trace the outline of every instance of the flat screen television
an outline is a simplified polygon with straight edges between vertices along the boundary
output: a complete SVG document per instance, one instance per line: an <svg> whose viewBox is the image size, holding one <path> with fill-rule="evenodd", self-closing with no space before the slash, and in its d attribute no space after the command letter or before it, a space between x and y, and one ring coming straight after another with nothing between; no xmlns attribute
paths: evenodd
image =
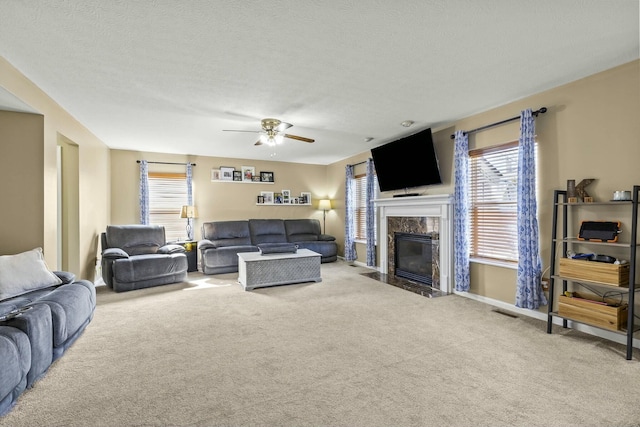
<svg viewBox="0 0 640 427"><path fill-rule="evenodd" d="M433 142L431 129L429 128L415 134L393 141L371 149L372 156L380 189L380 191L408 190L417 187L442 183L438 161Z"/></svg>

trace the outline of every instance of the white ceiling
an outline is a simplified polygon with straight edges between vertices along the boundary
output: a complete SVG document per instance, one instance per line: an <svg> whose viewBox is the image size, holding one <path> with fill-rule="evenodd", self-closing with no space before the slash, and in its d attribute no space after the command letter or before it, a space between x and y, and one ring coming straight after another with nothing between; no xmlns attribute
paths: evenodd
<svg viewBox="0 0 640 427"><path fill-rule="evenodd" d="M0 0L0 54L109 146L118 149L324 164L338 161L394 139L430 127L435 128L512 101L639 58L639 2L635 0L269 0L254 1L208 0ZM226 132L222 129L260 130L260 118L274 117L295 125L286 132L317 140L313 144L287 139L273 158L269 146L254 146L258 134ZM0 106L16 110L16 99L6 92L0 95ZM399 125L404 120L416 121L410 129Z"/></svg>

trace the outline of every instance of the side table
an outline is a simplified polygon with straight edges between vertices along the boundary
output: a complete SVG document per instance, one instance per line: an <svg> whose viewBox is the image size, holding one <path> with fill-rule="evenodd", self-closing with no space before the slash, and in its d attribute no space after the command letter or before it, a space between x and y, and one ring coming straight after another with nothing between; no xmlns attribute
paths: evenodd
<svg viewBox="0 0 640 427"><path fill-rule="evenodd" d="M186 252L185 253L187 257L188 263L188 268L187 272L198 272L197 245L197 241L179 241L175 243L184 247Z"/></svg>

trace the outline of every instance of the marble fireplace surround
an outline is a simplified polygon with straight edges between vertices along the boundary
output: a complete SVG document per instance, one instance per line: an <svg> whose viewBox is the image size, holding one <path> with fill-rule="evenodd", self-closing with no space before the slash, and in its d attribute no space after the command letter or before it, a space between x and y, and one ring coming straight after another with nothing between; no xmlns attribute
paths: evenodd
<svg viewBox="0 0 640 427"><path fill-rule="evenodd" d="M387 242L380 242L378 249L380 262L380 272L384 274L393 274L393 235L394 231L423 233L433 233L435 238L439 238L434 248L439 247L438 255L434 254L435 263L440 271L435 273L440 277L433 277L440 283L438 287L442 292L451 293L453 289L453 203L451 194L439 195L417 196L378 199L374 200L380 227L378 236L385 236Z"/></svg>

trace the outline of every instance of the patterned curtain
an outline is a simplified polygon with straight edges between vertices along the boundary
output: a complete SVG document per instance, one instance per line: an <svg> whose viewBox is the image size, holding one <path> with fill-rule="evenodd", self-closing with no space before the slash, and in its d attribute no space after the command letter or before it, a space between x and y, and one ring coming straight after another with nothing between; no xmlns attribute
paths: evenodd
<svg viewBox="0 0 640 427"><path fill-rule="evenodd" d="M187 194L187 205L193 206L193 194L192 165L189 161L186 164L186 172ZM188 227L187 228L188 233L187 237L190 242L194 239L194 231L190 221L194 221L190 218L187 218Z"/></svg>
<svg viewBox="0 0 640 427"><path fill-rule="evenodd" d="M193 206L193 197L192 176L192 165L190 162L186 163L186 172L187 194L187 203L189 206Z"/></svg>
<svg viewBox="0 0 640 427"><path fill-rule="evenodd" d="M468 292L470 287L469 262L469 172L468 137L463 131L455 131L455 138L454 156L455 170L454 207L454 265L455 291Z"/></svg>
<svg viewBox="0 0 640 427"><path fill-rule="evenodd" d="M148 162L145 160L140 160L140 172L139 193L140 215L140 223L144 225L149 225L149 194L148 171Z"/></svg>
<svg viewBox="0 0 640 427"><path fill-rule="evenodd" d="M516 299L515 305L522 308L535 309L547 304L540 282L541 276L541 260L539 250L539 232L537 218L535 150L534 142L535 130L534 119L530 108L521 112L521 120L518 161L517 196L518 260Z"/></svg>
<svg viewBox="0 0 640 427"><path fill-rule="evenodd" d="M367 173L366 182L367 185L366 190L366 203L367 207L366 214L366 228L367 250L367 266L376 266L375 235L375 209L373 201L375 197L375 186L374 177L375 171L373 161L370 157L366 165L366 175Z"/></svg>
<svg viewBox="0 0 640 427"><path fill-rule="evenodd" d="M357 259L357 255L355 247L354 212L354 169L353 165L346 165L345 192L345 245L344 256L346 261L353 261Z"/></svg>

